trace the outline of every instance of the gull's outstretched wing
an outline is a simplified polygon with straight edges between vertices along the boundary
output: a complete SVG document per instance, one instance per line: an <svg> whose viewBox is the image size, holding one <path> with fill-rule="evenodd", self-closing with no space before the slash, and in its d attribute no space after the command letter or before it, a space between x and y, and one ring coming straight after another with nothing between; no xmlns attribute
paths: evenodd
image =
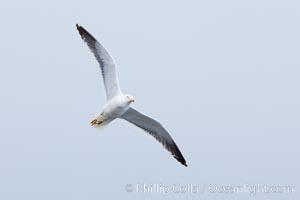
<svg viewBox="0 0 300 200"><path fill-rule="evenodd" d="M139 112L132 108L129 108L120 118L124 119L128 121L147 132L160 142L168 151L170 151L173 156L181 163L186 166L187 166L186 162L184 158L176 144L171 137L167 131L160 123L153 119Z"/></svg>
<svg viewBox="0 0 300 200"><path fill-rule="evenodd" d="M120 93L120 91L117 74L115 63L113 59L108 52L91 34L81 26L80 27L77 23L76 25L77 29L82 38L94 55L98 62L99 63L103 78L106 91L106 96L108 101L109 100Z"/></svg>

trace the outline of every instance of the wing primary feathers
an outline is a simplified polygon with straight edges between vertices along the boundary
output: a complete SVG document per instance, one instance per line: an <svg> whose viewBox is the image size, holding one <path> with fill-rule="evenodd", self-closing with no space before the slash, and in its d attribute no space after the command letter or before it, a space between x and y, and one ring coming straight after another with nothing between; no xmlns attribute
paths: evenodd
<svg viewBox="0 0 300 200"><path fill-rule="evenodd" d="M85 35L89 37L93 40L94 40L94 42L98 41L86 30L81 26L77 24L76 23L77 31L78 29L80 36L81 34L82 39L85 39Z"/></svg>

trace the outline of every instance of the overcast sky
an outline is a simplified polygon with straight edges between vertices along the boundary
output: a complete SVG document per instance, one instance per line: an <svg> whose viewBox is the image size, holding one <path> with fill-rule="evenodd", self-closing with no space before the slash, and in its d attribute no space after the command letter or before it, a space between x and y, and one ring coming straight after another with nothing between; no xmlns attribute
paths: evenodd
<svg viewBox="0 0 300 200"><path fill-rule="evenodd" d="M300 110L300 25L300 3L296 1L257 0L247 1L230 0L198 1L159 0L145 1L130 0L124 1L36 1L32 0L20 1L13 0L1 3L0 13L1 37L0 54L0 100L0 199L56 200L75 199L183 199L297 199L299 186ZM98 113L105 102L104 88L97 62L81 39L75 27L76 22L85 27L107 48L116 61L122 91L135 97L134 107L162 122L169 131L184 155L189 166L185 167L178 162L150 136L124 121L116 120L103 130L98 130L90 126L90 120ZM295 192L267 193L263 190L250 194L258 184L268 189L272 186L292 186ZM223 194L222 186L245 187L243 191ZM199 191L194 192L173 190L193 184ZM142 191L142 187L153 184L166 190ZM165 188L171 188L168 193Z"/></svg>

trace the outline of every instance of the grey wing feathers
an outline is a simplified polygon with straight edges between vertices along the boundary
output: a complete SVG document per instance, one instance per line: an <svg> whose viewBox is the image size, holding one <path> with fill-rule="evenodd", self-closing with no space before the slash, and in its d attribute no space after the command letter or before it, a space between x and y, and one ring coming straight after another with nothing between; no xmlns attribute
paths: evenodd
<svg viewBox="0 0 300 200"><path fill-rule="evenodd" d="M182 164L185 166L187 166L186 162L184 158L176 144L167 131L160 123L153 119L139 112L132 108L129 108L120 118L124 119L128 121L147 132L159 141L174 157L176 159Z"/></svg>
<svg viewBox="0 0 300 200"><path fill-rule="evenodd" d="M86 30L83 27L76 24L77 29L82 38L94 55L100 66L103 78L106 91L106 95L108 100L120 93L120 89L119 87L117 73L114 60L113 59L105 48Z"/></svg>

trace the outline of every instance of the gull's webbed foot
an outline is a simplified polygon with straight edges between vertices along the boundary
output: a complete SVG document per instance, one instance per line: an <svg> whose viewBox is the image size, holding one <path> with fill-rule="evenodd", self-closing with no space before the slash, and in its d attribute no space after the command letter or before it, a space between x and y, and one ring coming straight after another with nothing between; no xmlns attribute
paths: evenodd
<svg viewBox="0 0 300 200"><path fill-rule="evenodd" d="M99 120L99 121L96 119L95 119L91 121L91 125L93 126L96 125L100 125L105 121L103 120Z"/></svg>
<svg viewBox="0 0 300 200"><path fill-rule="evenodd" d="M95 119L91 121L91 124L92 126L97 124L97 119Z"/></svg>

